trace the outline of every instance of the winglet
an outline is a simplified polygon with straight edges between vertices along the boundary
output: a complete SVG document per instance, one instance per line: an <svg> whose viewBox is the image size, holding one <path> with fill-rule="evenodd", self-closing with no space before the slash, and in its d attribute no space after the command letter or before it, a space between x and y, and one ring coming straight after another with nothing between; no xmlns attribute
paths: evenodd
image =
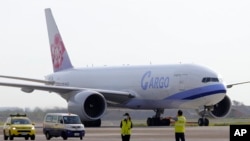
<svg viewBox="0 0 250 141"><path fill-rule="evenodd" d="M46 8L48 9L45 9L45 13L47 26L48 33L50 45L51 53L53 68L54 72L56 72L71 68L73 68L69 57L63 42L60 34L58 28L54 19L50 8Z"/></svg>

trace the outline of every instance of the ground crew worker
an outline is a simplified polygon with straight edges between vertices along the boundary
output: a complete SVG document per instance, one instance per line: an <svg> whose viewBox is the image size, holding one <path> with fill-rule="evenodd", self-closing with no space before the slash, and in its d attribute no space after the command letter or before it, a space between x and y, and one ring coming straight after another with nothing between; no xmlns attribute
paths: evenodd
<svg viewBox="0 0 250 141"><path fill-rule="evenodd" d="M132 121L131 118L128 113L126 113L123 115L124 117L123 121L122 119L120 125L121 131L121 135L122 141L129 141L130 139L131 134L131 130L133 127Z"/></svg>
<svg viewBox="0 0 250 141"><path fill-rule="evenodd" d="M183 115L183 112L180 110L178 110L177 115L177 117L168 117L168 119L171 119L175 121L175 137L176 141L181 141L179 140L184 141L185 141L185 129L186 119Z"/></svg>

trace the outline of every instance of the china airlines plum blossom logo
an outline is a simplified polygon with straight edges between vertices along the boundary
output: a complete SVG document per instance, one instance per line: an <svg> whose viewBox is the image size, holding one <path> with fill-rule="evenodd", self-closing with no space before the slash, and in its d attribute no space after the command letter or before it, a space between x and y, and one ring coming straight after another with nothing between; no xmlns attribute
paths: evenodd
<svg viewBox="0 0 250 141"><path fill-rule="evenodd" d="M65 48L61 38L59 34L56 34L54 37L54 43L51 44L51 52L53 64L54 68L58 68L62 65L63 59L63 55L65 51Z"/></svg>

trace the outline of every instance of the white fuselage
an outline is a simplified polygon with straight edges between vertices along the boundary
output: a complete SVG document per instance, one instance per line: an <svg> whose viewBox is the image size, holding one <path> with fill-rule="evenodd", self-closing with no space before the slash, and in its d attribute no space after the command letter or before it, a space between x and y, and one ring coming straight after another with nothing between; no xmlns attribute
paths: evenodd
<svg viewBox="0 0 250 141"><path fill-rule="evenodd" d="M62 85L66 86L99 89L126 91L135 95L136 97L131 100L121 104L123 107L143 109L164 108L195 108L206 105L208 106L216 104L224 98L226 94L226 88L217 74L213 71L205 67L191 64L175 64L171 65L161 65L155 66L151 65L145 66L134 66L112 67L89 68L79 69L71 69L55 73L47 76L47 80L58 82L54 85Z"/></svg>

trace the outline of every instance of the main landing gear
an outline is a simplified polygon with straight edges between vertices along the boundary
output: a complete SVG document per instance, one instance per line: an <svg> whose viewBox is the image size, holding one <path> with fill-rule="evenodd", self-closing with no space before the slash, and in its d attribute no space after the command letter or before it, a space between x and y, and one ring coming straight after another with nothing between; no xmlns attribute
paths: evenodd
<svg viewBox="0 0 250 141"><path fill-rule="evenodd" d="M198 119L198 125L201 126L208 126L209 124L209 120L206 118L207 112L211 110L211 108L210 107L206 107L205 105L204 110L203 112L202 110L201 116L202 117Z"/></svg>
<svg viewBox="0 0 250 141"><path fill-rule="evenodd" d="M156 113L156 115L151 118L150 116L147 120L147 125L150 126L169 126L170 124L170 119L161 118L160 115L164 113L164 109L158 109L154 110Z"/></svg>
<svg viewBox="0 0 250 141"><path fill-rule="evenodd" d="M97 119L99 120L89 121L82 121L82 123L83 123L85 127L101 127L101 119Z"/></svg>

